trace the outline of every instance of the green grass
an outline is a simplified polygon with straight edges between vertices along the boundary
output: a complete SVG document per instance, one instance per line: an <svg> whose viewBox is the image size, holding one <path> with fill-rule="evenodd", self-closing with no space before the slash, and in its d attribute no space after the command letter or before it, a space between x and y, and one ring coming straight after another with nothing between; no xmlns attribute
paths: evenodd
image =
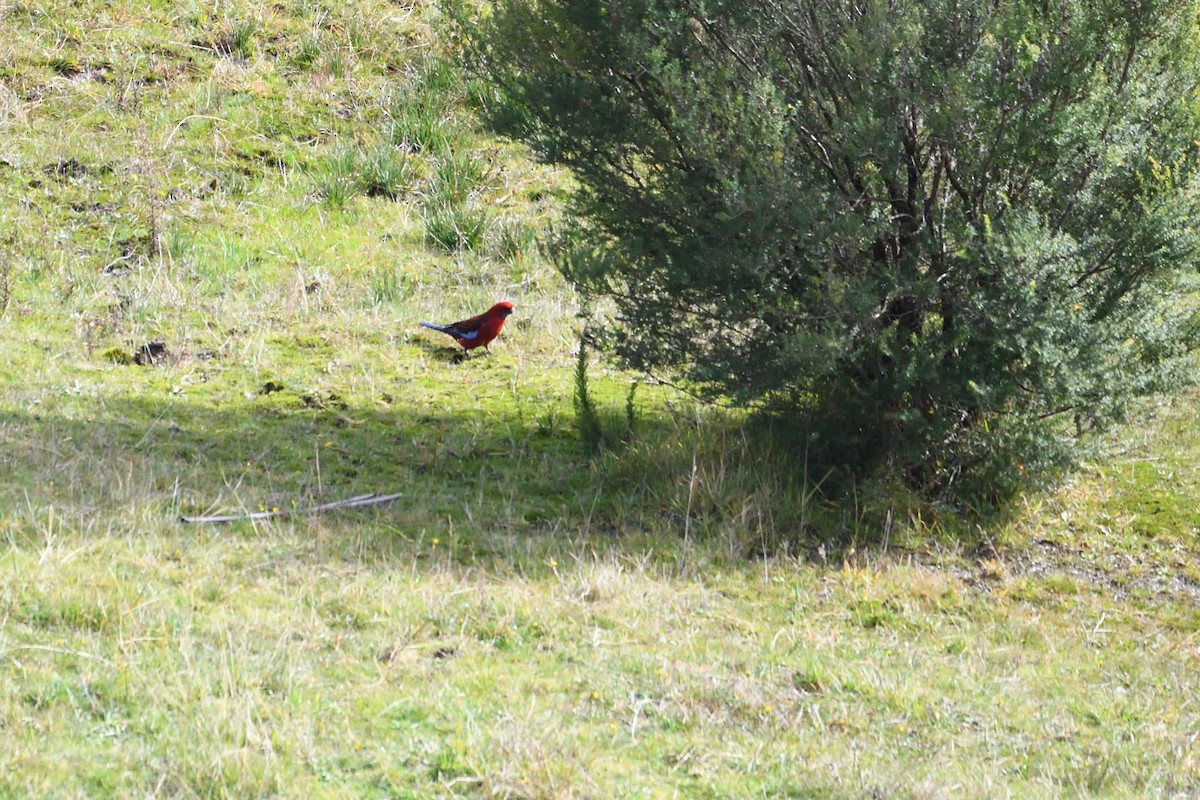
<svg viewBox="0 0 1200 800"><path fill-rule="evenodd" d="M442 56L432 9L385 4L127 4L12 3L0 16L0 506L0 797L514 797L1156 797L1200 794L1197 634L1200 433L1193 394L1166 399L1114 436L1070 482L979 528L866 488L837 507L820 500L815 479L731 412L710 409L592 359L586 383L604 449L589 456L576 428L577 303L537 250L565 180L479 130L462 104L469 92ZM505 298L517 306L492 355L459 359L448 339L415 323L453 320ZM372 491L404 493L388 507L219 526L182 525L180 514L289 509ZM156 366L134 361L153 340L167 349Z"/></svg>

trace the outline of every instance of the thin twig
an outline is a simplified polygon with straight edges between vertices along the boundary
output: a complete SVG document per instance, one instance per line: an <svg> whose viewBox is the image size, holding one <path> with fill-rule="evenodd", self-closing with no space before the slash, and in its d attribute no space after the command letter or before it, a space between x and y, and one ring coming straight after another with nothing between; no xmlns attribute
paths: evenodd
<svg viewBox="0 0 1200 800"><path fill-rule="evenodd" d="M270 510L249 513L205 516L180 516L180 522L200 524L208 524L287 517L293 515L321 513L327 511L368 506L391 502L401 497L402 493L383 494L371 493L302 509L274 508Z"/></svg>
<svg viewBox="0 0 1200 800"><path fill-rule="evenodd" d="M82 651L68 649L44 645L28 644L19 644L0 650L0 657L5 657L11 653L25 651L33 651L74 656L100 662L113 667L113 662L107 658Z"/></svg>

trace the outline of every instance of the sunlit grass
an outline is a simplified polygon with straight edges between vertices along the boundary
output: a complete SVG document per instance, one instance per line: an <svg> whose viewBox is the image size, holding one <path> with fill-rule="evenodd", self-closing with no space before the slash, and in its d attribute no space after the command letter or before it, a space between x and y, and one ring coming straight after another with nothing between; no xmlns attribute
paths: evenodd
<svg viewBox="0 0 1200 800"><path fill-rule="evenodd" d="M1067 484L982 527L862 487L838 505L823 499L799 457L733 410L709 409L666 387L592 359L586 379L603 446L591 455L580 441L574 402L578 304L538 249L563 179L476 129L424 10L370 2L345 10L302 1L273 7L116 4L91 8L19 4L0 10L8 34L0 46L0 652L0 797L1146 797L1200 793L1195 744L1200 581L1195 506L1200 437L1192 396L1163 400L1158 417L1136 420ZM517 306L492 354L461 359L448 338L415 325L478 313L500 298ZM372 491L404 493L387 507L215 527L182 525L179 515L303 507ZM151 199L161 243L148 248Z"/></svg>

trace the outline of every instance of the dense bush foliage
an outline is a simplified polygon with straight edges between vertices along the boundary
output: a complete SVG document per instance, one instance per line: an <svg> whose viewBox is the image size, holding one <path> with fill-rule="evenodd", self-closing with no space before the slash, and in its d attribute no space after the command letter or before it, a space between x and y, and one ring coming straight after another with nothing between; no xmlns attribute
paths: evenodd
<svg viewBox="0 0 1200 800"><path fill-rule="evenodd" d="M927 495L998 493L1067 456L1077 435L1118 418L1131 400L1177 381L1198 334L1190 281L1196 271L1197 3L1156 0L961 3L951 0L499 0L485 18L463 26L472 63L486 80L484 107L498 131L529 143L541 158L572 170L574 223L555 243L565 271L584 293L614 302L607 340L625 364L684 381L702 394L782 413L796 422L809 465L859 476L883 468Z"/></svg>

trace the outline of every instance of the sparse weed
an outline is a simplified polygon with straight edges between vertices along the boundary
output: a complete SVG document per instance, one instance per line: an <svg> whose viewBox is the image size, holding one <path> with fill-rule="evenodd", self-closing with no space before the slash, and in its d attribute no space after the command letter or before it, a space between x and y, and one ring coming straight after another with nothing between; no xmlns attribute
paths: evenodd
<svg viewBox="0 0 1200 800"><path fill-rule="evenodd" d="M245 196L251 187L244 174L237 170L226 170L221 173L219 177L214 179L218 190L230 198L239 198Z"/></svg>
<svg viewBox="0 0 1200 800"><path fill-rule="evenodd" d="M194 245L194 237L185 230L175 227L170 230L166 237L166 245L165 250L173 262L184 259L190 252Z"/></svg>
<svg viewBox="0 0 1200 800"><path fill-rule="evenodd" d="M507 262L510 266L509 277L514 280L523 280L526 268L536 261L538 246L538 229L521 216L507 215L493 220L489 226L486 247L488 253Z"/></svg>
<svg viewBox="0 0 1200 800"><path fill-rule="evenodd" d="M0 247L0 318L7 312L12 294L12 261L11 256L7 249Z"/></svg>
<svg viewBox="0 0 1200 800"><path fill-rule="evenodd" d="M0 125L13 121L20 121L22 104L20 95L11 87L4 83L0 83Z"/></svg>
<svg viewBox="0 0 1200 800"><path fill-rule="evenodd" d="M360 57L370 57L375 54L370 49L371 27L360 15L356 15L345 23L345 34L348 47Z"/></svg>
<svg viewBox="0 0 1200 800"><path fill-rule="evenodd" d="M369 287L370 291L369 296L373 304L379 306L388 306L408 297L413 293L414 289L412 278L393 267L375 270L370 276Z"/></svg>
<svg viewBox="0 0 1200 800"><path fill-rule="evenodd" d="M338 79L345 79L352 70L352 60L341 50L336 48L327 52L323 66L324 70L332 77Z"/></svg>
<svg viewBox="0 0 1200 800"><path fill-rule="evenodd" d="M625 430L622 439L627 442L632 440L636 432L637 422L637 410L635 402L636 395L640 382L636 380L631 380L625 401Z"/></svg>
<svg viewBox="0 0 1200 800"><path fill-rule="evenodd" d="M589 390L588 369L588 349L586 326L579 338L574 378L573 400L576 428L580 442L587 453L592 455L600 453L605 445L605 437L602 424Z"/></svg>
<svg viewBox="0 0 1200 800"><path fill-rule="evenodd" d="M132 170L138 175L140 186L140 202L145 223L145 238L148 249L146 255L153 259L160 258L163 252L162 237L164 202L160 192L162 180L160 173L159 157L150 141L144 118L139 118L136 128L135 144L136 152L136 161ZM139 98L136 104L140 111L141 103Z"/></svg>

